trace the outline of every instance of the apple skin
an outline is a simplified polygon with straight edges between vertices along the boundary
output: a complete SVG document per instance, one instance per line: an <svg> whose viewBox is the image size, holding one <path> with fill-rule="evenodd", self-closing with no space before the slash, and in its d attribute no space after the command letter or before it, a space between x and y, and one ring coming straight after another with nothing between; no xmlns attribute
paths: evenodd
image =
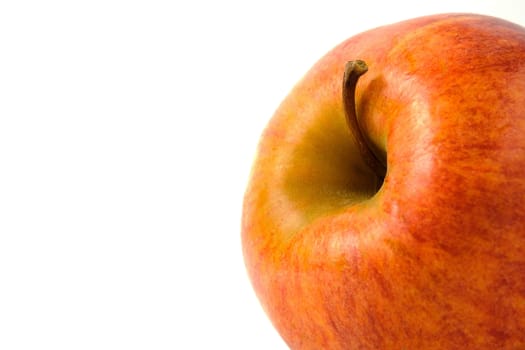
<svg viewBox="0 0 525 350"><path fill-rule="evenodd" d="M276 329L291 349L525 349L525 28L500 19L472 14L445 14L418 18L364 32L340 44L315 64L279 107L263 133L244 199L242 222L242 244L246 267L256 293ZM382 183L363 160L345 120L342 97L342 78L347 60L364 59L369 68L356 85L356 110L362 130L371 143L370 148L386 160L387 172Z"/></svg>

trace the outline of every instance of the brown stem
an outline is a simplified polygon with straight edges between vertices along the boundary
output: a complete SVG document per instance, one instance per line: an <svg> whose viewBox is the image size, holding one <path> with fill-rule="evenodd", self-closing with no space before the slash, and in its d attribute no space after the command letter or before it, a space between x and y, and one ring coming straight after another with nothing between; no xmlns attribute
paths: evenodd
<svg viewBox="0 0 525 350"><path fill-rule="evenodd" d="M357 143L361 155L366 163L378 177L382 182L386 173L386 166L374 153L370 145L370 142L363 133L358 122L356 110L355 95L356 85L360 76L367 72L368 68L365 62L361 60L348 61L345 68L343 83L343 100L346 119L350 129Z"/></svg>

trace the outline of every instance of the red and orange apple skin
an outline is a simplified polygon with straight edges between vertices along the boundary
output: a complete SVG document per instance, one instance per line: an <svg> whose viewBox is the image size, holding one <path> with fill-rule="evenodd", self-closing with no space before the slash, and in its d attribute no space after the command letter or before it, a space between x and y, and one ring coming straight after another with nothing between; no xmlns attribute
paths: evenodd
<svg viewBox="0 0 525 350"><path fill-rule="evenodd" d="M276 112L263 133L244 200L242 224L242 245L248 273L263 307L287 344L293 349L525 349L525 28L496 18L467 14L449 14L419 18L368 31L345 41L322 58L295 87ZM345 121L342 97L342 78L347 60L366 60L369 71L357 82L356 109L362 130L372 143L372 148L387 161L387 174L378 192L377 178L363 161Z"/></svg>

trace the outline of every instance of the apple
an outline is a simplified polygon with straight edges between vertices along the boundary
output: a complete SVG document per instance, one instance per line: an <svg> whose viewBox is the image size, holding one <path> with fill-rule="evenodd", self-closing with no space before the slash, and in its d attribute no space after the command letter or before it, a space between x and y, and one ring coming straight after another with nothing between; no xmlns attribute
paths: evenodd
<svg viewBox="0 0 525 350"><path fill-rule="evenodd" d="M473 14L442 14L414 19L366 31L343 42L318 61L284 100L262 134L243 202L242 243L247 272L263 308L287 344L294 349L525 349L525 28L501 19Z"/></svg>

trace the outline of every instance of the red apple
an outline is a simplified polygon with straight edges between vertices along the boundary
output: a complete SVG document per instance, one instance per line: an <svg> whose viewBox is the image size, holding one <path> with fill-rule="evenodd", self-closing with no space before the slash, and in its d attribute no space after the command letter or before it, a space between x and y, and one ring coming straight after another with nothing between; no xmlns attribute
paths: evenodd
<svg viewBox="0 0 525 350"><path fill-rule="evenodd" d="M346 40L321 59L299 82L278 109L263 133L244 201L242 227L243 251L250 279L265 310L287 344L294 349L525 349L525 28L497 18L467 14L448 14L419 18L371 30Z"/></svg>

